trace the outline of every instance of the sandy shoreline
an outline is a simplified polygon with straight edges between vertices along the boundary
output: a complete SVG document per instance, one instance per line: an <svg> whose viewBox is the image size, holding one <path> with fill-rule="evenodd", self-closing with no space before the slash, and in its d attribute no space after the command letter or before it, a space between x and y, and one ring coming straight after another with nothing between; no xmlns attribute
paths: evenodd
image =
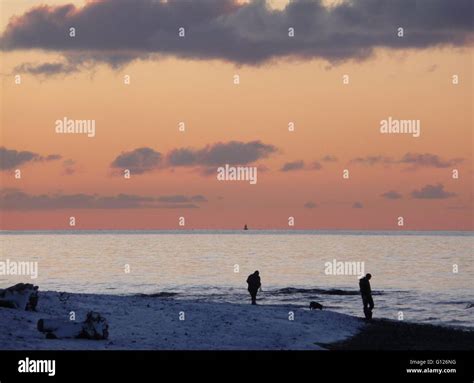
<svg viewBox="0 0 474 383"><path fill-rule="evenodd" d="M463 331L428 325L422 325L384 320L377 320L370 325L360 318L326 310L314 311L292 306L259 305L220 303L208 303L164 297L103 295L95 294L66 294L61 297L58 292L39 292L39 302L36 313L0 307L0 350L109 350L120 349L143 350L303 350L350 349L474 349L474 331ZM82 321L90 310L98 312L109 321L109 339L100 341L76 339L45 339L45 335L37 330L38 319L60 318L68 321L71 311L75 311L76 321Z"/></svg>

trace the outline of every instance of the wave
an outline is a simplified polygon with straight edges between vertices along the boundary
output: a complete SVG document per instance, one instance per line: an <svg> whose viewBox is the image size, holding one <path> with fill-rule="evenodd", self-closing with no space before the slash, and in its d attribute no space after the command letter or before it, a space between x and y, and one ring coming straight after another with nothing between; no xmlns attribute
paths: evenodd
<svg viewBox="0 0 474 383"><path fill-rule="evenodd" d="M307 294L334 295L342 295L340 296L349 295L360 295L360 291L358 290L329 289L313 288L301 288L285 287L287 288L276 289L278 290L268 291L274 295L278 295ZM371 294L376 295L382 295L385 293L382 291L376 291Z"/></svg>
<svg viewBox="0 0 474 383"><path fill-rule="evenodd" d="M172 297L178 295L178 293L172 292L157 292L159 293L143 294L145 293L136 294L133 296L139 297L158 298L165 298Z"/></svg>
<svg viewBox="0 0 474 383"><path fill-rule="evenodd" d="M470 301L466 301L463 300L459 301L441 301L437 302L438 304L451 305L462 305L466 307L464 308L474 308L474 303Z"/></svg>

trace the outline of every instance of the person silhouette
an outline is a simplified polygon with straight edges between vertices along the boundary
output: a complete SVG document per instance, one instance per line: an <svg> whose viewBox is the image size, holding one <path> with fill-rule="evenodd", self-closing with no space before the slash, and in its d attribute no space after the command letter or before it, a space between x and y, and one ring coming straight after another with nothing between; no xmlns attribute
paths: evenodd
<svg viewBox="0 0 474 383"><path fill-rule="evenodd" d="M259 271L255 271L254 273L248 276L247 281L248 286L248 290L251 296L252 305L256 305L256 298L259 288L261 291L261 280L259 275Z"/></svg>
<svg viewBox="0 0 474 383"><path fill-rule="evenodd" d="M364 315L367 320L372 320L372 311L374 307L374 304L372 296L370 281L371 277L372 277L370 273L367 273L365 277L363 277L359 280L359 284L363 305Z"/></svg>

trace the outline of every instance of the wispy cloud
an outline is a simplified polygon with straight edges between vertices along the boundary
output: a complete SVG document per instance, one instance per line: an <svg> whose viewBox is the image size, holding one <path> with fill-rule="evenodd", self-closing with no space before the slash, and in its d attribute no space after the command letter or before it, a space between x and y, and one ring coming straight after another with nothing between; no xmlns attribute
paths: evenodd
<svg viewBox="0 0 474 383"><path fill-rule="evenodd" d="M339 159L335 156L333 155L329 155L329 154L321 158L321 161L326 162L337 162L338 160Z"/></svg>
<svg viewBox="0 0 474 383"><path fill-rule="evenodd" d="M428 153L422 153L424 154L416 153L407 153L397 162L404 164L411 165L413 168L422 167L445 168L453 166L465 160L463 158L443 159L437 155Z"/></svg>
<svg viewBox="0 0 474 383"><path fill-rule="evenodd" d="M32 152L28 151L19 151L12 149L8 149L4 147L0 147L0 170L8 170L13 169L21 165L32 162L54 161L63 158L57 154L53 154L44 156L37 153Z"/></svg>
<svg viewBox="0 0 474 383"><path fill-rule="evenodd" d="M444 186L440 183L434 185L428 184L420 189L412 191L411 196L418 199L444 199L456 196L456 193L448 192L444 190Z"/></svg>
<svg viewBox="0 0 474 383"><path fill-rule="evenodd" d="M189 196L181 195L170 195L166 196L161 196L156 199L161 202L172 203L180 203L199 202L207 202L207 200L204 196L200 195Z"/></svg>
<svg viewBox="0 0 474 383"><path fill-rule="evenodd" d="M381 196L384 198L393 200L397 199L401 199L403 195L398 192L393 190L385 192Z"/></svg>
<svg viewBox="0 0 474 383"><path fill-rule="evenodd" d="M293 171L298 170L304 169L305 165L304 161L300 160L297 161L289 162L288 162L284 164L283 165L280 169L280 171L285 172Z"/></svg>
<svg viewBox="0 0 474 383"><path fill-rule="evenodd" d="M76 163L75 161L71 159L66 159L68 160L64 160L62 164L63 166L63 174L68 175L72 175L76 173Z"/></svg>
<svg viewBox="0 0 474 383"><path fill-rule="evenodd" d="M42 75L47 77L59 74L68 74L79 71L80 67L79 65L72 62L54 62L52 63L23 63L15 67L14 70L15 73L28 73L34 75Z"/></svg>
<svg viewBox="0 0 474 383"><path fill-rule="evenodd" d="M311 164L307 164L302 160L295 160L297 161L293 161L284 163L280 169L281 172L287 172L301 170L320 170L322 169L322 165L317 161L312 162Z"/></svg>
<svg viewBox="0 0 474 383"><path fill-rule="evenodd" d="M380 155L375 155L377 156L373 156L359 157L355 158L350 161L351 163L365 165L371 166L380 164L387 165L395 163L395 162L392 158Z"/></svg>
<svg viewBox="0 0 474 383"><path fill-rule="evenodd" d="M386 166L395 165L408 165L408 169L413 170L424 167L439 168L447 168L459 164L465 160L461 158L443 159L438 155L430 153L412 153L408 152L399 159L394 158L381 155L371 155L363 157L358 157L351 160L350 163L369 166L382 165Z"/></svg>

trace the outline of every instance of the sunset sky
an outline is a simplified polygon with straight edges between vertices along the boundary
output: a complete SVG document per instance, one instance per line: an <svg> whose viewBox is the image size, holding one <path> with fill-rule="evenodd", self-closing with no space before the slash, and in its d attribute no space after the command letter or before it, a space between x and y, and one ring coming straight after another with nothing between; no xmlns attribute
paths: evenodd
<svg viewBox="0 0 474 383"><path fill-rule="evenodd" d="M228 0L191 1L104 1L0 0L1 89L1 230L32 229L70 229L68 217L76 217L76 229L178 229L178 217L186 217L186 229L250 228L285 229L290 215L296 219L293 229L431 230L473 230L473 143L472 0L358 1L239 2ZM216 168L226 164L258 167L257 185L242 181L217 181ZM404 134L380 134L380 121L388 118L421 121L421 137ZM55 133L55 121L65 118L96 121L95 136ZM132 170L130 180L122 176L125 168ZM185 27L186 37L178 37L179 27ZM178 123L185 122L186 132L178 131ZM76 37L69 37L69 27L76 28ZM404 217L404 227L396 225L399 216ZM404 37L397 36L399 26L404 28ZM295 131L289 131L288 122L295 122ZM289 28L294 27L295 37L288 37ZM344 169L349 170L349 179L342 178ZM349 84L343 84L343 75L349 75ZM234 84L234 75L240 76L240 84ZM459 84L453 84L453 75L459 76ZM459 171L459 178L453 178L453 168ZM124 76L130 76L130 84L124 84ZM15 170L21 170L21 178L15 178Z"/></svg>

